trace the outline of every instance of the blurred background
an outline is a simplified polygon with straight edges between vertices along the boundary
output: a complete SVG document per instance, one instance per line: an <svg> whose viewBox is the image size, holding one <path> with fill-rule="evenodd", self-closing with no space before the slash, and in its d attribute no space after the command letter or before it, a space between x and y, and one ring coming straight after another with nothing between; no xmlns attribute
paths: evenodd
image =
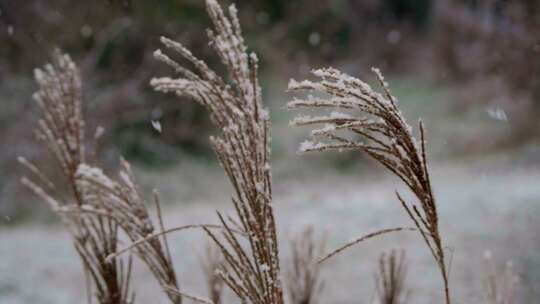
<svg viewBox="0 0 540 304"><path fill-rule="evenodd" d="M381 68L412 126L421 116L428 129L428 146L441 207L442 226L455 253L455 278L461 299L471 299L481 294L481 271L467 269L466 264L480 264L487 249L503 261L512 260L523 273L522 299L537 298L540 278L540 241L537 236L540 207L540 2L523 0L318 0L236 0L247 45L259 55L264 96L272 117L274 182L276 186L278 216L285 238L305 225L312 224L331 235L331 246L374 227L384 227L397 222L409 223L392 194L399 183L361 154L352 152L297 156L296 149L309 131L287 126L292 115L284 107L291 96L285 92L289 78L304 79L314 67L334 66L373 84L370 66ZM101 125L105 130L100 147L100 159L113 171L121 154L134 164L144 192L158 188L169 211L169 226L185 224L194 218L211 221L215 207L227 209L230 191L208 143L208 136L215 133L204 110L193 102L154 92L148 87L151 77L171 74L170 70L151 58L162 34L181 42L220 71L219 62L208 46L205 29L210 25L202 0L106 0L84 1L56 0L0 0L0 169L0 303L4 294L8 303L28 303L39 297L41 303L72 303L81 293L77 260L69 247L69 239L50 212L18 182L23 171L15 160L20 154L41 164L54 175L49 156L32 135L38 111L30 95L36 90L32 69L48 62L55 47L70 53L82 69L88 137ZM418 238L412 236L375 243L371 249L358 249L333 265L348 291L328 288L327 303L351 303L350 299L365 298L374 290L369 277L378 249L398 243L411 250L411 259L427 275L415 281L418 298L430 296L439 288L434 267ZM16 248L25 248L30 262L35 240L43 240L45 256L56 256L34 260L35 273L7 279L11 264L25 259ZM58 280L42 285L40 275L59 275ZM198 290L200 276L193 275L186 284ZM69 262L73 270L60 275L54 270ZM53 295L48 288L64 288L67 292ZM22 284L41 285L35 290L21 289ZM160 121L162 132L153 129L151 121ZM197 240L189 236L179 248ZM356 270L347 266L352 260L359 264Z"/></svg>

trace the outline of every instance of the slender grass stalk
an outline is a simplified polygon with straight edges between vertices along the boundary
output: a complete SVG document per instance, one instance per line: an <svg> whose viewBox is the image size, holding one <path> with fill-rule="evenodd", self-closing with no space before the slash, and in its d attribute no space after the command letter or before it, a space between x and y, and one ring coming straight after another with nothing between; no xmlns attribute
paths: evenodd
<svg viewBox="0 0 540 304"><path fill-rule="evenodd" d="M354 239L339 247L335 249L331 252L319 259L318 263L320 264L337 255L347 249L353 246L363 242L370 239L380 236L384 234L392 233L402 231L415 231L415 228L401 227L396 228L382 229L362 236Z"/></svg>
<svg viewBox="0 0 540 304"><path fill-rule="evenodd" d="M375 275L375 281L377 293L379 299L379 303L384 304L402 304L406 303L406 294L405 283L407 268L405 254L404 250L399 251L393 250L388 254L382 253L379 259L378 271Z"/></svg>
<svg viewBox="0 0 540 304"><path fill-rule="evenodd" d="M21 182L48 204L67 226L72 235L74 246L82 262L85 275L92 283L86 285L90 300L92 293L100 304L127 304L133 302L134 294L130 287L132 263L131 257L107 260L106 257L117 250L119 239L119 226L117 222L101 212L83 212L92 208L77 185L76 178L77 168L89 160L85 148L85 126L82 110L82 82L78 68L68 55L56 51L52 62L41 69L35 69L35 78L40 88L33 96L42 113L36 131L37 138L46 146L57 162L56 164L63 174L64 181L55 183L33 163L23 157L19 157L19 162L28 169L34 178L23 177ZM67 185L68 196L62 194L66 191L58 185Z"/></svg>
<svg viewBox="0 0 540 304"><path fill-rule="evenodd" d="M165 234L160 234L161 238L148 238L153 235L156 229L150 217L144 201L140 195L132 172L129 163L122 159L117 181L104 174L100 168L82 164L77 168L76 177L77 187L85 200L91 206L112 218L126 234L131 241L136 243L134 253L143 261L162 287L170 287L179 288L179 284L174 267L167 240ZM161 231L164 231L163 221L157 193L154 191L154 198L158 214L158 221ZM181 304L181 297L174 293L168 292L167 295L172 303ZM119 256L125 249L118 249L107 256L107 260L111 260ZM144 240L149 239L144 242L138 242L142 239Z"/></svg>
<svg viewBox="0 0 540 304"><path fill-rule="evenodd" d="M223 303L222 299L224 286L224 282L219 273L224 271L224 267L226 267L224 258L219 248L213 243L208 243L205 250L205 255L201 262L206 281L208 293L210 299L213 304L219 304Z"/></svg>
<svg viewBox="0 0 540 304"><path fill-rule="evenodd" d="M483 281L484 285L484 298L486 304L518 304L518 291L520 287L520 279L511 261L507 261L504 265L499 265L494 262L491 252L487 251L485 255L486 264L488 268L484 275Z"/></svg>
<svg viewBox="0 0 540 304"><path fill-rule="evenodd" d="M219 135L210 139L219 160L233 187L235 196L231 199L236 212L237 219L226 218L218 211L218 217L224 228L220 234L204 228L209 236L221 250L227 267L219 274L224 281L242 301L257 304L283 304L283 294L280 279L280 268L276 226L273 212L270 158L269 116L267 110L263 108L261 92L258 77L258 59L254 53L248 54L237 15L237 10L234 5L230 5L227 16L216 0L206 0L206 8L215 29L208 31L209 43L227 69L229 83L225 80L178 42L162 37L161 41L167 49L173 51L192 66L193 70L184 67L158 49L154 55L156 59L172 67L179 76L175 78L153 78L151 84L157 91L174 93L179 96L190 97L205 107L209 111L212 122L220 131ZM244 239L239 239L234 232L235 227L245 232L248 246L242 246Z"/></svg>
<svg viewBox="0 0 540 304"><path fill-rule="evenodd" d="M417 204L409 204L396 192L397 197L406 212L416 226L437 264L443 280L446 303L450 304L449 280L442 238L439 229L439 221L436 202L432 189L427 162L424 125L419 121L420 142L413 136L412 129L406 122L398 106L398 101L390 92L388 85L378 69L372 69L383 90L383 94L374 91L367 83L332 68L313 70L314 75L321 79L317 81L306 80L299 82L291 80L289 84L289 91L306 91L324 93L326 97L309 96L305 98L296 98L288 103L289 109L308 108L333 108L338 110L327 115L317 116L298 116L290 123L297 126L316 125L324 124L324 127L312 130L312 136L320 140L303 142L300 147L300 152L321 151L332 149L353 149L363 151L403 181L416 197ZM354 111L361 116L343 112L343 110Z"/></svg>
<svg viewBox="0 0 540 304"><path fill-rule="evenodd" d="M321 256L325 246L325 240L316 240L314 234L313 227L308 226L304 231L290 241L291 249L291 260L287 269L287 283L290 301L291 304L315 304L319 303L318 298L323 288L323 284L320 272L320 265L318 262L319 257Z"/></svg>

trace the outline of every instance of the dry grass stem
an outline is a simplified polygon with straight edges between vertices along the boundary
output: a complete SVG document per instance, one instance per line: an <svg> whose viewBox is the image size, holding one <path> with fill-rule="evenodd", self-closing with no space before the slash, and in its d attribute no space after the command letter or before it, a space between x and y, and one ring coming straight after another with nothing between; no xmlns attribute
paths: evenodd
<svg viewBox="0 0 540 304"><path fill-rule="evenodd" d="M208 293L212 303L217 304L222 304L223 287L224 289L224 282L219 273L224 271L225 261L223 256L219 248L214 243L210 243L206 245L205 255L201 262L206 280L207 287Z"/></svg>
<svg viewBox="0 0 540 304"><path fill-rule="evenodd" d="M263 108L261 92L258 77L258 59L254 53L248 54L241 30L235 6L230 6L226 15L215 0L206 0L206 8L214 26L214 30L208 30L210 44L227 68L229 84L221 77L179 43L164 37L160 39L167 49L175 52L192 66L193 70L184 67L159 50L154 53L156 59L169 65L179 74L178 78L156 78L151 81L152 86L157 90L191 98L203 105L209 111L212 122L221 131L219 136L210 139L219 160L234 189L235 195L232 200L238 219L234 220L227 219L218 212L218 216L224 229L220 234L204 228L207 233L216 243L224 256L227 266L221 277L242 301L257 304L283 304L276 227L272 207L271 169L269 162L269 112ZM247 248L242 245L232 228L237 226L247 234Z"/></svg>
<svg viewBox="0 0 540 304"><path fill-rule="evenodd" d="M384 234L402 231L416 231L416 228L402 227L396 228L383 229L373 232L352 240L341 246L337 248L323 257L319 259L318 263L320 264L342 252L347 249L362 242L367 240Z"/></svg>
<svg viewBox="0 0 540 304"><path fill-rule="evenodd" d="M288 290L290 297L291 304L314 304L318 303L317 298L322 290L322 282L320 276L320 267L318 260L324 250L325 242L324 240L317 241L314 236L313 227L308 227L300 234L291 240L291 250L292 254L291 261L287 270L287 280Z"/></svg>
<svg viewBox="0 0 540 304"><path fill-rule="evenodd" d="M406 300L405 280L407 271L405 254L404 250L399 251L393 250L388 254L381 254L379 261L379 266L378 273L375 274L375 281L378 298L380 304L404 304Z"/></svg>
<svg viewBox="0 0 540 304"><path fill-rule="evenodd" d="M134 244L127 249L116 250L107 256L107 260L115 259L120 253L133 248L135 253L146 265L162 287L166 286L178 288L179 286L165 233L153 233L156 229L150 217L144 201L140 195L132 172L129 163L122 159L118 179L114 180L103 173L102 169L84 164L80 165L76 173L76 179L77 187L87 203L96 209L108 214L122 229ZM154 192L154 198L157 210L159 229L163 231L164 227L158 196ZM172 303L181 303L181 297L174 293L167 293Z"/></svg>
<svg viewBox="0 0 540 304"><path fill-rule="evenodd" d="M291 80L289 84L289 91L310 91L324 93L327 97L309 97L290 101L287 106L292 109L303 108L334 108L359 112L361 116L335 111L330 114L321 116L299 116L291 123L298 126L317 124L325 125L312 131L312 136L320 140L303 142L300 148L301 152L318 151L333 149L358 149L366 153L402 180L417 198L417 203L407 204L400 195L396 193L403 207L416 226L433 256L440 270L444 284L446 303L450 303L448 275L443 243L439 231L439 223L437 209L432 189L427 163L424 126L420 120L419 124L420 142L416 140L412 133L412 129L406 122L399 108L397 99L391 95L388 85L378 69L373 70L383 90L383 94L376 92L366 83L332 68L313 70L314 75L321 79L317 81L306 80L299 82ZM352 140L347 134L362 138Z"/></svg>
<svg viewBox="0 0 540 304"><path fill-rule="evenodd" d="M153 239L155 239L170 233L190 229L202 229L203 227L209 229L223 229L223 226L218 225L206 224L189 224L191 225L186 225L167 229L157 232L148 235L141 239L135 241L129 245L118 250L114 253L108 256L107 259L112 259L126 253L140 245L148 242ZM238 234L244 234L237 230L232 231Z"/></svg>
<svg viewBox="0 0 540 304"><path fill-rule="evenodd" d="M124 304L131 303L134 296L130 287L132 258L107 260L106 257L117 250L119 231L118 223L100 212L85 212L93 209L82 193L76 182L76 170L87 161L84 136L84 119L82 113L81 77L78 69L70 57L57 51L52 64L48 64L42 69L35 69L35 78L40 88L33 96L41 111L41 115L36 132L37 138L42 141L57 161L70 191L69 195L64 195L54 183L35 165L23 157L19 157L19 162L28 169L34 178L23 177L22 182L49 205L68 227L73 237L74 246L82 262L87 277L92 281L87 291L90 294L94 294L97 301L102 304Z"/></svg>
<svg viewBox="0 0 540 304"><path fill-rule="evenodd" d="M170 293L175 294L179 297L183 297L191 300L196 303L209 304L215 304L210 300L206 299L196 296L190 294L179 290L175 288L164 286L164 290L166 293Z"/></svg>

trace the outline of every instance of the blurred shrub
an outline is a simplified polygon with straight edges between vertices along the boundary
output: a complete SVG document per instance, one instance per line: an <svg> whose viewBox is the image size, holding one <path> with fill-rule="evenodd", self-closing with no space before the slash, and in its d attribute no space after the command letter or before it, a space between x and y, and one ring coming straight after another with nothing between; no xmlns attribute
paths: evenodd
<svg viewBox="0 0 540 304"><path fill-rule="evenodd" d="M510 112L509 119L516 133L515 140L525 140L538 133L530 130L540 130L537 117L540 109L540 2L523 0L510 1L496 0L462 0L460 1L442 1L437 9L435 34L436 52L440 64L439 69L450 79L472 86L463 96L466 102L476 102L480 100L493 105L502 105Z"/></svg>
<svg viewBox="0 0 540 304"><path fill-rule="evenodd" d="M0 0L0 40L3 46L0 50L0 82L9 84L1 89L1 97L11 104L32 108L29 97L33 89L30 81L33 68L45 62L53 48L60 47L72 54L81 65L86 84L86 108L93 113L89 122L92 126L103 125L106 130L105 142L119 143L121 150L131 158L151 164L173 160L172 153L162 155L163 148L178 147L197 153L209 150L204 140L209 124L205 115L201 115L201 109L191 103L180 106L170 98L153 95L147 86L150 75L159 75L162 67L153 63L152 54L160 35L166 35L181 41L192 49L201 49L204 58L212 60L203 32L208 23L202 0L164 0L156 1L134 0L108 0L86 1L55 0L45 1L36 0L18 1ZM263 60L263 71L281 71L283 78L289 77L292 69L305 66L309 61L330 62L354 54L354 58L365 58L373 64L386 60L379 57L399 57L401 53L392 48L387 52L374 52L387 46L386 33L381 40L379 32L387 32L403 23L419 27L426 23L431 6L429 1L403 1L387 0L383 1L325 0L320 1L298 0L237 0L237 5L241 7L242 19L247 38ZM17 117L18 123L13 125L6 119L0 119L0 125L4 131L15 136L29 133L32 125L26 117L19 117L23 107L16 106L8 117ZM159 138L150 125L150 120L160 120L164 128ZM14 94L11 82L24 80L25 87ZM366 32L372 42L366 45ZM393 38L394 43L400 34L396 31ZM358 56L358 52L376 56ZM12 154L0 156L12 159Z"/></svg>

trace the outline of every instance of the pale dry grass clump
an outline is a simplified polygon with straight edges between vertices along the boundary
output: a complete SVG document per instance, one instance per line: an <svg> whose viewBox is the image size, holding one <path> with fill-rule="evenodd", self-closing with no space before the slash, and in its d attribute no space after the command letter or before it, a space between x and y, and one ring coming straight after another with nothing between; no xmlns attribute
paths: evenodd
<svg viewBox="0 0 540 304"><path fill-rule="evenodd" d="M123 304L132 303L134 295L131 290L130 282L131 276L131 257L107 260L107 256L117 251L119 240L119 224L107 215L97 211L87 201L77 184L76 170L88 160L84 136L85 131L82 110L81 81L79 70L69 56L58 51L54 54L53 62L42 69L35 69L35 78L40 88L33 96L41 111L41 115L36 133L37 137L48 149L54 157L65 178L65 182L54 182L34 164L20 156L18 161L27 168L33 176L32 179L25 177L21 181L49 205L67 226L73 237L74 246L80 258L88 280L92 282L88 287L89 300L92 293L100 304ZM68 188L69 195L63 195L65 191L64 187Z"/></svg>
<svg viewBox="0 0 540 304"><path fill-rule="evenodd" d="M503 265L498 265L494 262L490 252L488 251L485 256L488 269L485 274L484 281L484 296L486 304L518 304L517 295L518 295L517 291L520 286L520 279L512 262L508 261Z"/></svg>
<svg viewBox="0 0 540 304"><path fill-rule="evenodd" d="M224 228L220 234L203 228L219 247L227 265L219 275L242 301L257 304L283 304L283 294L280 279L280 269L276 228L272 205L271 169L269 162L270 150L269 121L268 111L263 108L261 92L258 77L258 59L254 53L248 54L241 30L235 6L230 6L226 15L215 0L206 0L206 7L214 26L214 30L208 30L210 45L216 52L227 69L230 83L225 80L178 42L162 37L161 41L167 49L173 51L192 66L193 70L184 67L157 49L154 57L172 67L179 76L175 78L164 77L152 79L151 84L157 91L170 92L193 99L205 107L209 111L212 122L220 131L220 135L210 139L217 156L233 187L235 194L232 201L237 216L236 220L218 213L219 219ZM242 246L244 239L240 239L234 232L234 227L244 233L248 246Z"/></svg>
<svg viewBox="0 0 540 304"><path fill-rule="evenodd" d="M110 179L100 168L89 163L97 163L87 155L84 140L84 118L82 114L81 80L77 67L67 55L56 53L54 65L47 65L44 70L36 70L36 79L41 88L34 96L43 114L36 132L39 139L44 141L58 161L73 196L65 199L62 194L63 189L56 186L33 164L22 157L18 160L36 176L36 183L24 177L22 182L47 202L53 211L57 213L70 229L74 237L75 247L82 259L84 268L93 283L88 292L92 295L92 289L96 289L95 296L99 303L120 304L133 302L134 295L130 290L131 267L131 255L127 259L119 257L120 230L133 242L153 234L155 229L145 204L139 193L129 164L122 159L118 180ZM163 288L179 288L165 235L160 239L152 239L137 246L134 251L148 267ZM182 302L178 293L166 292L172 303L178 304ZM155 194L160 230L164 230L159 203Z"/></svg>
<svg viewBox="0 0 540 304"><path fill-rule="evenodd" d="M291 304L314 304L319 303L318 298L323 288L323 283L321 278L320 269L321 266L318 261L323 252L325 245L325 239L316 240L312 226L305 229L290 241L291 251L291 260L286 271L287 277L287 285Z"/></svg>
<svg viewBox="0 0 540 304"><path fill-rule="evenodd" d="M398 250L392 250L389 254L383 253L379 258L379 264L378 271L375 275L375 283L378 299L380 304L405 304L407 295L405 283L407 271L406 256L404 250L396 251Z"/></svg>
<svg viewBox="0 0 540 304"><path fill-rule="evenodd" d="M289 91L303 91L316 92L326 95L322 97L308 96L307 98L295 99L288 103L289 109L308 108L335 108L341 110L356 111L352 113L335 111L328 115L316 116L299 116L290 123L297 126L322 125L324 127L312 130L312 136L318 140L304 142L300 147L301 152L320 151L332 149L357 149L366 153L402 180L418 199L417 203L409 204L396 192L397 197L420 233L438 265L444 282L446 304L450 303L448 274L443 244L439 230L437 209L432 189L427 163L423 123L419 121L420 142L413 136L412 129L406 122L397 104L397 99L391 95L388 86L379 70L373 69L385 94L376 93L367 83L332 68L313 70L314 75L321 79L317 81L306 80L299 82L291 80L289 84Z"/></svg>
<svg viewBox="0 0 540 304"><path fill-rule="evenodd" d="M221 276L220 277L220 272L224 272L225 261L220 248L213 243L209 243L206 247L205 254L201 261L202 265L203 272L205 277L207 288L210 301L214 304L219 304L223 303L222 301L224 286L224 282Z"/></svg>
<svg viewBox="0 0 540 304"><path fill-rule="evenodd" d="M178 294L168 290L173 289L179 290L178 280L175 272L167 239L165 233L159 237L146 238L153 235L156 230L150 217L144 201L140 195L132 172L129 163L122 159L118 180L114 180L103 173L102 169L84 164L80 165L76 173L76 181L79 191L86 202L97 210L111 217L121 228L133 243L145 238L144 242L140 242L132 249L135 253L145 264L161 286L167 291L167 295L172 303L181 303L182 299ZM158 213L159 229L165 231L157 192L154 192L154 198ZM118 252L113 252L106 259L111 260L118 256Z"/></svg>

